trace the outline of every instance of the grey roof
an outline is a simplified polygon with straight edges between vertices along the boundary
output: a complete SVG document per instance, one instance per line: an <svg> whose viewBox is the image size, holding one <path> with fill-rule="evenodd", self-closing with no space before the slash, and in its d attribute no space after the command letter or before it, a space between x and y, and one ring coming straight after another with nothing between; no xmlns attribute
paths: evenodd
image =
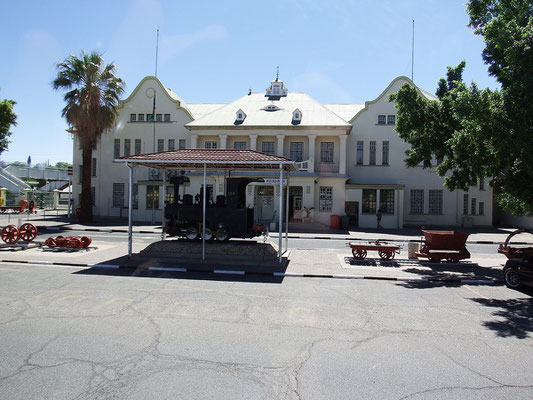
<svg viewBox="0 0 533 400"><path fill-rule="evenodd" d="M289 93L285 96L279 97L272 101L262 93L255 93L241 97L235 101L226 105L187 124L186 127L233 127L239 125L245 127L274 126L300 126L329 127L334 126L347 128L351 126L348 122L326 107L322 105L305 93ZM239 109L247 115L242 123L236 125L236 114ZM301 122L293 124L293 113L297 108L301 113ZM274 104L280 109L276 111L267 111L264 107Z"/></svg>
<svg viewBox="0 0 533 400"><path fill-rule="evenodd" d="M201 118L206 115L220 108L226 104L209 104L205 103L207 104L187 104L187 106L189 110L193 116L195 120Z"/></svg>
<svg viewBox="0 0 533 400"><path fill-rule="evenodd" d="M438 100L438 98L430 93L424 90L419 87L417 87L424 97L429 100Z"/></svg>
<svg viewBox="0 0 533 400"><path fill-rule="evenodd" d="M350 121L360 110L364 109L365 105L363 104L324 104L323 106L327 108L346 121Z"/></svg>

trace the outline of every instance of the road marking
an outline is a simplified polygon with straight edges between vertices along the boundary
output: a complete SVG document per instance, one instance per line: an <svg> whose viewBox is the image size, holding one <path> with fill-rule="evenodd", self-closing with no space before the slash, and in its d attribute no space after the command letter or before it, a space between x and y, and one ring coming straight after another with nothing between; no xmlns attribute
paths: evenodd
<svg viewBox="0 0 533 400"><path fill-rule="evenodd" d="M239 275L244 275L245 271L226 270L213 270L213 273L218 274L222 274Z"/></svg>

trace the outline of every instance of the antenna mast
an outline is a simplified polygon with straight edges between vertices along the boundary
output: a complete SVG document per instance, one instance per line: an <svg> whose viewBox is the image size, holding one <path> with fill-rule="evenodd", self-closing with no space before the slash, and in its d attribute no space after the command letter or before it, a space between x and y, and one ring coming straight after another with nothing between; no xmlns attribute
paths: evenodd
<svg viewBox="0 0 533 400"><path fill-rule="evenodd" d="M158 58L158 49L159 31L159 27L157 30L156 46L155 61L155 77L157 77Z"/></svg>
<svg viewBox="0 0 533 400"><path fill-rule="evenodd" d="M414 33L415 35L415 21L413 18L412 23L412 47L411 62L412 66L411 71L411 81L415 82L414 81L414 52L415 38Z"/></svg>

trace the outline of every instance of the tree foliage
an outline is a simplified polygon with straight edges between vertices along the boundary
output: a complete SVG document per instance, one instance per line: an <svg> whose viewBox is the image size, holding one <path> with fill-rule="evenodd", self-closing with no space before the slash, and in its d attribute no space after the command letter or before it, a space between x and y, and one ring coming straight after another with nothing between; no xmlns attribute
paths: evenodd
<svg viewBox="0 0 533 400"><path fill-rule="evenodd" d="M62 112L82 150L82 192L80 210L80 219L85 222L90 222L92 218L91 172L92 151L96 148L102 134L108 129L113 127L118 114L116 107L124 90L124 82L114 74L116 69L115 64L105 64L101 54L97 52L86 53L82 51L80 57L72 55L57 65L58 73L52 84L54 89L66 91L64 98L66 104Z"/></svg>
<svg viewBox="0 0 533 400"><path fill-rule="evenodd" d="M465 61L454 67L448 67L447 77L439 81L436 93L438 101L429 100L422 96L416 88L405 85L391 97L398 107L397 131L402 138L411 145L406 160L408 166L422 165L430 168L432 159L444 160L435 168L438 174L445 177L445 185L451 190L460 189L467 190L481 178L490 177L500 206L517 214L533 211L533 2L526 0L472 0L467 5L471 25L475 34L482 35L486 45L482 55L490 73L501 85L501 90L479 89L475 83L466 86L462 79Z"/></svg>
<svg viewBox="0 0 533 400"><path fill-rule="evenodd" d="M0 154L7 149L8 145L10 142L8 139L12 133L10 130L12 126L18 125L16 121L17 117L13 110L13 106L17 103L12 100L1 100L0 103Z"/></svg>

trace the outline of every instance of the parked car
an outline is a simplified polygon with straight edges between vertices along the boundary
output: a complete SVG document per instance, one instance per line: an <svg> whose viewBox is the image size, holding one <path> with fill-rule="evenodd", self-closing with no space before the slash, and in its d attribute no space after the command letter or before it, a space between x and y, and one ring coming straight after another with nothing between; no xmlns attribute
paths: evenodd
<svg viewBox="0 0 533 400"><path fill-rule="evenodd" d="M507 286L511 288L515 289L519 288L524 285L528 285L533 286L533 255L530 255L524 258L518 258L508 259L503 269L503 274L504 280Z"/></svg>

